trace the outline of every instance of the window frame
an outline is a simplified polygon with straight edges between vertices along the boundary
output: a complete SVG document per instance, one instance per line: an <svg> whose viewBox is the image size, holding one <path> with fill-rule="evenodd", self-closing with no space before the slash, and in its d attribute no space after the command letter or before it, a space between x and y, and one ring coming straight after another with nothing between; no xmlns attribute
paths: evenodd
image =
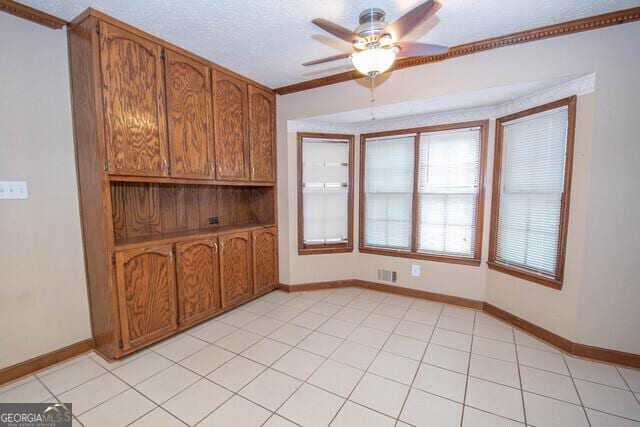
<svg viewBox="0 0 640 427"><path fill-rule="evenodd" d="M360 166L359 189L359 252L363 253L397 257L475 266L480 266L482 253L485 189L485 177L487 161L488 130L489 120L474 121L445 124L364 134L360 134ZM467 128L480 128L479 169L478 191L476 197L476 209L475 224L476 236L473 257L463 257L451 255L443 255L418 252L418 240L419 172L419 160L420 134L425 133L462 129ZM413 193L411 217L410 249L406 250L366 246L364 241L365 229L365 165L367 139L388 136L406 136L414 134L414 162Z"/></svg>
<svg viewBox="0 0 640 427"><path fill-rule="evenodd" d="M562 289L564 273L568 227L571 183L572 177L576 119L576 95L535 107L496 119L495 144L494 160L490 235L488 268L558 290ZM556 270L553 278L531 270L501 263L496 260L500 198L500 186L501 182L504 124L511 121L562 107L567 107L567 135L565 149L565 161L563 189L563 195L561 199L560 214L560 227L558 241Z"/></svg>
<svg viewBox="0 0 640 427"><path fill-rule="evenodd" d="M298 201L297 205L298 209L298 255L304 255L346 253L353 252L353 197L354 191L353 187L354 181L354 135L344 134L321 133L305 132L297 132L297 163L298 189L297 193ZM304 138L336 139L348 141L348 181L347 204L347 242L341 243L320 244L308 245L304 243L304 222L303 187L303 142Z"/></svg>

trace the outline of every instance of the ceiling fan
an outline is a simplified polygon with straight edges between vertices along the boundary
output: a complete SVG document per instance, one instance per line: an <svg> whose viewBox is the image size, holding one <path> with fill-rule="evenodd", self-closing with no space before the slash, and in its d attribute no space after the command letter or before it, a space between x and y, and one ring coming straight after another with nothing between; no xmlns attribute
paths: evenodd
<svg viewBox="0 0 640 427"><path fill-rule="evenodd" d="M378 8L368 8L359 15L359 25L354 32L322 18L314 19L313 23L333 35L351 44L355 52L345 53L307 62L301 65L309 66L342 59L350 58L355 68L364 75L372 79L390 68L397 57L427 56L438 55L447 52L448 47L438 45L401 41L401 39L423 21L437 12L441 6L439 2L433 0L429 0L414 8L391 24L385 23L385 12Z"/></svg>

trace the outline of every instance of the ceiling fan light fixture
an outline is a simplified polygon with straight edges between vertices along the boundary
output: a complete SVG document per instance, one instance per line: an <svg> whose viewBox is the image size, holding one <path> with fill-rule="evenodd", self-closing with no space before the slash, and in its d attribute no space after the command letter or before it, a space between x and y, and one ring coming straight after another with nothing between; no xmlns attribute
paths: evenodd
<svg viewBox="0 0 640 427"><path fill-rule="evenodd" d="M387 70L392 66L395 60L398 49L394 48L385 48L379 47L377 48L369 49L355 52L351 55L351 59L354 66L359 72L369 77L373 78Z"/></svg>

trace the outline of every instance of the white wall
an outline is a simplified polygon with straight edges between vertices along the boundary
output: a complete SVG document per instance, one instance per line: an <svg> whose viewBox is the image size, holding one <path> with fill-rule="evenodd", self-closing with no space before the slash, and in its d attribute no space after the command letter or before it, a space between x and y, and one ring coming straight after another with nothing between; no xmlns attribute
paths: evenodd
<svg viewBox="0 0 640 427"><path fill-rule="evenodd" d="M422 261L423 280L408 279L409 260L353 254L346 263L334 255L318 255L301 257L297 255L296 161L294 138L287 134L287 121L366 108L368 101L367 88L359 82L352 81L278 97L278 128L281 260L281 280L293 284L319 280L336 280L354 277L371 280L374 266L382 265L399 269L401 285L484 300L577 342L640 354L640 317L635 313L640 304L640 288L636 266L640 237L640 193L634 187L640 180L640 142L637 137L637 120L640 101L640 57L636 53L640 47L640 22L613 27L498 49L395 72L376 90L376 104L382 105L473 91L499 86L596 73L596 94L581 97L578 101L577 150L574 169L565 288L558 291L479 267L465 267ZM485 215L484 261L487 255L488 215ZM484 205L490 207L490 190ZM491 137L489 156L492 159L493 145ZM491 188L490 172L487 189Z"/></svg>
<svg viewBox="0 0 640 427"><path fill-rule="evenodd" d="M0 176L0 180L26 180L29 186L29 200L0 200L0 369L91 337L80 227L71 115L66 31L53 30L0 12Z"/></svg>

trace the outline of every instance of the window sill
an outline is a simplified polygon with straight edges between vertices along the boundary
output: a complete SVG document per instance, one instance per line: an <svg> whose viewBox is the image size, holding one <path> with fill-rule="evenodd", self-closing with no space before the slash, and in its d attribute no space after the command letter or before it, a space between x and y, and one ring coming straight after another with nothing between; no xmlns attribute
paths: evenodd
<svg viewBox="0 0 640 427"><path fill-rule="evenodd" d="M480 266L481 262L480 259L474 259L451 256L446 256L414 252L410 252L398 250L378 248L368 247L363 247L359 247L359 252L362 253L396 257L413 259L430 261L441 262L456 264L474 266Z"/></svg>
<svg viewBox="0 0 640 427"><path fill-rule="evenodd" d="M557 290L561 290L563 281L548 277L525 270L506 265L492 261L487 262L489 268L521 279L531 281Z"/></svg>
<svg viewBox="0 0 640 427"><path fill-rule="evenodd" d="M309 246L298 248L298 255L306 255L327 254L344 253L348 253L353 252L353 246L348 244L343 244L339 245L325 245Z"/></svg>

